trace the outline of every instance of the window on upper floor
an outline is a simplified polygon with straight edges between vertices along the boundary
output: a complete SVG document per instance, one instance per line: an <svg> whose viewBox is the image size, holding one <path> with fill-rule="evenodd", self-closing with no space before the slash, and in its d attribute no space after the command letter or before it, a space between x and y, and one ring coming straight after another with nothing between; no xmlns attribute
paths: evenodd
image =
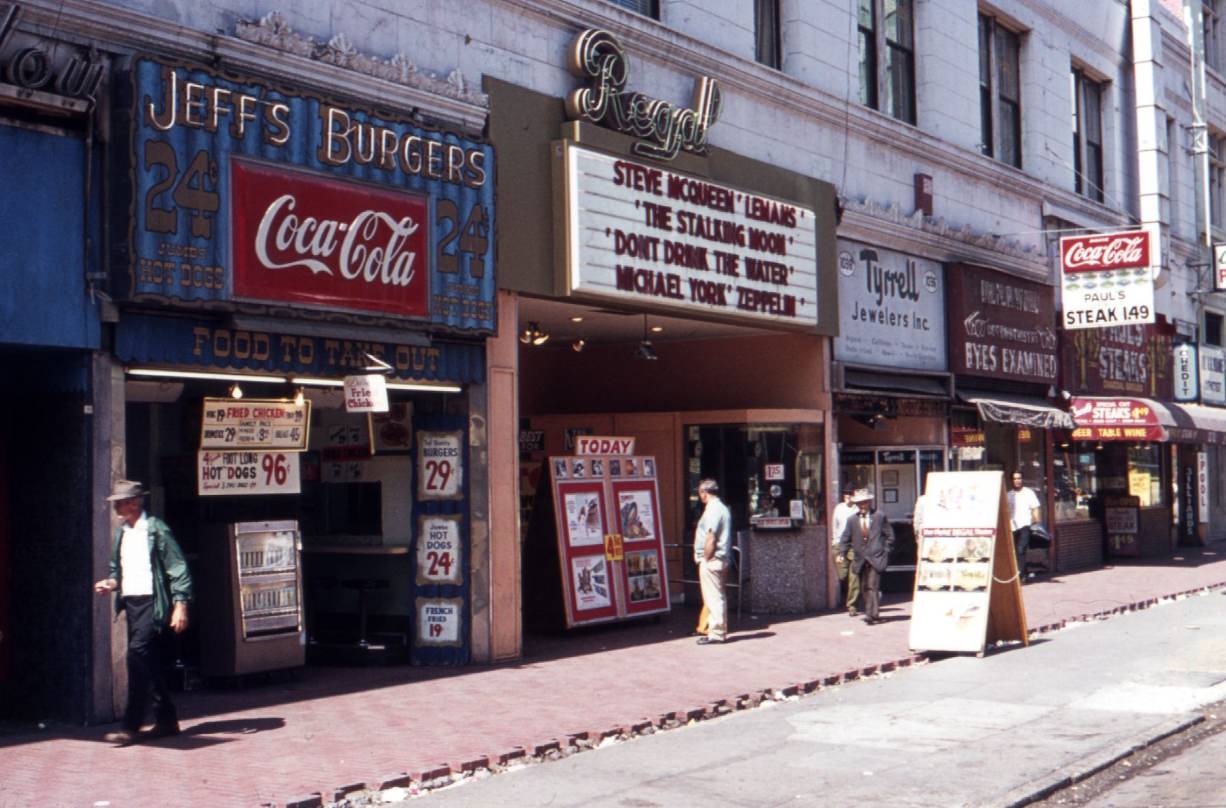
<svg viewBox="0 0 1226 808"><path fill-rule="evenodd" d="M607 0L615 5L623 7L653 19L659 19L659 4L658 0Z"/></svg>
<svg viewBox="0 0 1226 808"><path fill-rule="evenodd" d="M916 123L913 0L858 0L858 30L860 103L912 124Z"/></svg>
<svg viewBox="0 0 1226 808"><path fill-rule="evenodd" d="M1204 325L1203 342L1210 345L1221 346L1223 343L1223 323L1224 317L1220 314L1207 311L1204 314Z"/></svg>
<svg viewBox="0 0 1226 808"><path fill-rule="evenodd" d="M1222 215L1222 196L1226 174L1226 138L1219 134L1210 134L1208 138L1208 194L1210 206L1210 224L1217 229L1223 226Z"/></svg>
<svg viewBox="0 0 1226 808"><path fill-rule="evenodd" d="M1019 63L1020 45L1020 34L1003 26L991 16L980 14L979 19L979 60L981 119L981 149L984 154L1016 167L1021 167L1021 124Z"/></svg>
<svg viewBox="0 0 1226 808"><path fill-rule="evenodd" d="M1072 93L1072 125L1074 141L1074 157L1075 191L1097 202L1104 202L1102 102L1103 85L1093 80L1077 67L1071 70Z"/></svg>
<svg viewBox="0 0 1226 808"><path fill-rule="evenodd" d="M1201 4L1203 16L1203 43L1206 65L1220 71L1222 67L1222 32L1221 27L1223 23L1221 14L1226 3L1222 0L1202 0Z"/></svg>
<svg viewBox="0 0 1226 808"><path fill-rule="evenodd" d="M775 69L781 69L781 30L779 0L754 0L755 48L755 58L757 62Z"/></svg>

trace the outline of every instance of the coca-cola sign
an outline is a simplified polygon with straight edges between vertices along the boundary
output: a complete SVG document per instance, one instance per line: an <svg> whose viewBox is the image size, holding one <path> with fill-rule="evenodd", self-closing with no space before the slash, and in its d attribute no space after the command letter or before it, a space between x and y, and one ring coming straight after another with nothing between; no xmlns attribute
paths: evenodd
<svg viewBox="0 0 1226 808"><path fill-rule="evenodd" d="M411 317L425 317L428 311L427 256L427 199L414 193L385 191L360 184L272 168L238 160L231 163L234 291L239 298L373 311Z"/></svg>
<svg viewBox="0 0 1226 808"><path fill-rule="evenodd" d="M1150 234L1147 230L1090 236L1066 237L1061 239L1061 266L1064 273L1145 268L1150 267Z"/></svg>
<svg viewBox="0 0 1226 808"><path fill-rule="evenodd" d="M1090 329L1154 323L1156 315L1153 294L1153 278L1155 267L1160 265L1153 233L1147 229L1126 232L1061 238L1060 245L1062 324L1066 330Z"/></svg>

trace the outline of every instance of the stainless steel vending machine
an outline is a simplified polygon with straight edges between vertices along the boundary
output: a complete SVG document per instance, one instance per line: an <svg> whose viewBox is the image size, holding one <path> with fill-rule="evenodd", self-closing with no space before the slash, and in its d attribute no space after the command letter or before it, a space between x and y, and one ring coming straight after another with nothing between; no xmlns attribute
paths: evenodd
<svg viewBox="0 0 1226 808"><path fill-rule="evenodd" d="M198 592L201 609L201 671L206 676L230 676L302 666L305 661L305 631L302 605L301 542L297 521L242 522L225 525L205 536L201 548L202 576Z"/></svg>

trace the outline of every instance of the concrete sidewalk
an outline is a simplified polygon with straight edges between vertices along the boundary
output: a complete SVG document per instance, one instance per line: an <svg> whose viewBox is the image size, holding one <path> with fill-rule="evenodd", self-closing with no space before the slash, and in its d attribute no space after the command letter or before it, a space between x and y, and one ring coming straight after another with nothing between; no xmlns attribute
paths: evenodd
<svg viewBox="0 0 1226 808"><path fill-rule="evenodd" d="M779 692L809 691L917 661L907 648L909 602L887 599L883 623L871 627L842 613L788 619L745 616L725 646L697 646L690 635L693 613L682 609L667 619L532 641L520 662L496 667L347 669L309 668L291 681L239 690L192 692L180 698L183 736L126 748L114 748L101 741L104 727L0 736L0 806L57 805L158 806L316 804L313 792L327 802L350 790L442 779L453 771L509 762L519 756L548 755L560 745L595 743L606 734L684 723L689 718L746 707ZM1160 598L1226 585L1226 556L1213 548L1185 551L1172 558L1131 563L1038 581L1023 588L1029 625L1033 632L1150 605Z"/></svg>

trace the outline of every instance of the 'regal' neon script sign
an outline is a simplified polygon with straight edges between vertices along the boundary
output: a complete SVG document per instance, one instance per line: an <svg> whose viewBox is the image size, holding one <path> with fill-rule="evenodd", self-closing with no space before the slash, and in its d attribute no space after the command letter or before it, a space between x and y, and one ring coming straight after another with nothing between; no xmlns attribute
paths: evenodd
<svg viewBox="0 0 1226 808"><path fill-rule="evenodd" d="M567 115L572 119L586 119L639 138L631 148L636 155L670 161L683 149L698 154L705 152L708 130L719 117L722 99L718 84L712 79L704 77L697 80L693 109L679 108L665 101L638 92L626 93L625 88L629 75L629 63L621 45L610 32L590 28L579 36L572 47L570 65L572 73L589 81L589 86L571 91L566 100Z"/></svg>

